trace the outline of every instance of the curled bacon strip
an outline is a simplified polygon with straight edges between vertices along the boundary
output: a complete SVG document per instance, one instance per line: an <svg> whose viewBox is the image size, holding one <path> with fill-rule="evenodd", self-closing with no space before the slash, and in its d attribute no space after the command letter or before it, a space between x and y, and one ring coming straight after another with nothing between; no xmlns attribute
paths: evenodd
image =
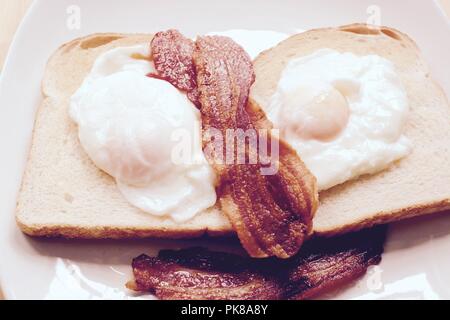
<svg viewBox="0 0 450 320"><path fill-rule="evenodd" d="M353 234L331 239L309 241L299 255L287 260L268 259L260 260L222 252L213 252L200 248L194 248L175 251L169 250L161 251L158 257L150 257L142 255L134 259L132 264L135 280L127 285L135 291L148 291L154 293L159 299L245 299L249 300L270 299L308 299L330 291L338 286L351 281L364 274L369 266L380 262L385 236L385 227L378 227L370 230L366 230Z"/></svg>
<svg viewBox="0 0 450 320"><path fill-rule="evenodd" d="M293 150L282 141L278 141L279 149L279 158L274 165L279 169L272 175L261 175L262 163L250 164L238 164L234 162L223 167L218 159L212 159L212 163L221 181L218 191L222 210L226 213L238 235L243 246L252 257L262 257L275 256L281 258L287 258L297 253L304 240L311 233L313 216L317 206L317 195L316 180ZM197 82L201 107L203 133L219 129L224 138L228 129L247 131L261 129L261 124L268 128L264 113L252 102L248 103L249 90L255 78L252 62L246 52L228 37L211 36L198 38L193 56L197 74ZM246 149L246 159L250 158L252 152L257 153L250 145ZM226 154L225 145L222 150L215 151L213 156ZM271 149L271 139L278 139L269 135L266 148ZM236 149L234 159L238 158Z"/></svg>
<svg viewBox="0 0 450 320"><path fill-rule="evenodd" d="M139 291L149 291L155 294L160 299L180 300L227 299L241 299L252 300L265 299L269 300L278 299L282 296L282 289L276 280L271 277L259 273L251 267L252 262L237 255L219 252L213 252L200 248L193 248L177 251L166 250L160 252L157 258L142 255L134 259L132 264L135 281L130 288Z"/></svg>
<svg viewBox="0 0 450 320"><path fill-rule="evenodd" d="M273 140L277 140L278 150L278 159L273 160L271 156L255 164L239 164L234 162L225 166L216 158L217 154L226 154L226 146L222 144L223 150L215 150L213 155L205 154L212 164L220 180L217 190L223 212L228 216L244 247L251 256L256 257L276 256L280 258L288 258L296 253L312 229L312 219L317 207L317 196L316 180L293 150L285 143L269 134L265 142L265 149L271 151ZM252 62L246 52L228 37L201 37L195 43L184 37L176 30L156 33L151 45L154 63L158 73L157 77L167 80L179 89L188 92L189 98L201 108L204 144L204 152L207 148L208 133L218 129L224 138L228 129L245 131L272 128L264 113L255 103L248 101L249 90L255 78ZM277 167L277 173L270 175L261 175L262 162L267 164L267 159L272 160L271 166ZM259 152L249 145L244 159L249 159ZM238 158L236 147L234 159Z"/></svg>
<svg viewBox="0 0 450 320"><path fill-rule="evenodd" d="M198 107L198 93L197 89L195 68L192 61L192 57L195 46L193 41L185 37L176 30L169 30L156 33L152 39L151 46L152 58L158 74L149 74L149 76L165 80L169 82L180 90L185 91L189 99Z"/></svg>

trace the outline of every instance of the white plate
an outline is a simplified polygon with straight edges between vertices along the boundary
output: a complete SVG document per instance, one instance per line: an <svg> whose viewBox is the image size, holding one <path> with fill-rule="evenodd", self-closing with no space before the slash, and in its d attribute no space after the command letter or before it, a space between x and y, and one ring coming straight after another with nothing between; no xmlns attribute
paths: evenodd
<svg viewBox="0 0 450 320"><path fill-rule="evenodd" d="M158 247L177 247L180 243L164 241L72 241L31 239L23 235L16 226L14 219L15 200L20 183L31 135L35 110L40 101L40 82L47 59L58 46L76 37L96 32L153 32L168 28L178 28L188 35L231 29L270 30L292 33L299 29L347 24L355 22L376 22L379 12L382 24L396 27L412 36L418 43L431 66L433 75L449 94L450 90L450 27L443 13L435 2L426 0L406 1L376 0L377 7L371 6L372 1L351 0L339 1L281 1L237 0L220 1L138 1L41 0L34 3L17 33L2 74L0 93L0 270L2 288L7 298L35 299L52 298L128 298L130 293L123 288L130 275L130 259L143 252L155 253ZM450 259L448 255L450 248L450 215L437 215L396 224L391 227L385 253L381 265L371 269L367 276L332 297L343 298L450 298ZM69 28L74 22L67 24L70 14L76 14L79 8L81 15L80 29Z"/></svg>

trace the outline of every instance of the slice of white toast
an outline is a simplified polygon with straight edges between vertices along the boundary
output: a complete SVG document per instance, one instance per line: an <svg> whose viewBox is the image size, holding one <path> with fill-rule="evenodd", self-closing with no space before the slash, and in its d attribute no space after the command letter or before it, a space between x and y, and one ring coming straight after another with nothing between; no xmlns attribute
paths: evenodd
<svg viewBox="0 0 450 320"><path fill-rule="evenodd" d="M208 230L211 234L220 235L233 231L227 218L214 208L198 215L193 219L180 225L169 219L162 219L141 211L128 203L119 191L113 178L97 168L87 155L79 142L77 125L69 118L69 103L71 95L76 91L90 70L96 58L102 53L116 47L146 43L150 44L153 35L96 34L64 44L49 60L43 80L42 88L44 99L38 110L35 124L31 149L19 196L16 216L20 228L29 235L42 236L62 236L72 238L166 237L171 238L198 237Z"/></svg>
<svg viewBox="0 0 450 320"><path fill-rule="evenodd" d="M16 215L19 226L26 233L33 236L62 236L72 238L125 238L152 237L185 238L199 236L203 234L222 235L234 233L226 217L216 208L203 212L187 223L177 224L169 218L154 217L130 205L119 192L112 177L102 172L93 164L80 145L76 126L68 117L69 98L80 85L98 55L114 47L150 42L152 35L97 34L70 42L59 49L49 61L43 81L44 100L38 111L30 154L19 197ZM353 25L344 27L313 30L291 37L276 47L261 54L255 61L256 80L250 96L262 105L266 103L275 89L282 70L290 59L309 54L320 48L328 48L360 54L377 54L393 61L402 79L409 98L411 111L406 133L414 145L413 153L379 174L361 177L320 194L320 206L314 221L314 232L328 236L418 215L450 209L450 108L444 93L432 80L416 46L406 35L389 28L371 29L364 25Z"/></svg>

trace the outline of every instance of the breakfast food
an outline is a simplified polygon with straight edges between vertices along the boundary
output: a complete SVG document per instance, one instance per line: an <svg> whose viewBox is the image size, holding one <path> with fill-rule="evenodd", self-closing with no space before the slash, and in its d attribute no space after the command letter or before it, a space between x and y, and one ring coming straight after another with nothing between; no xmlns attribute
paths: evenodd
<svg viewBox="0 0 450 320"><path fill-rule="evenodd" d="M253 61L244 48L227 36L210 35L189 39L176 30L161 31L153 35L101 34L78 39L61 47L49 61L43 83L44 101L38 112L30 156L17 206L17 221L23 232L35 236L62 236L70 238L187 237L236 233L248 256L242 256L199 249L160 252L159 257L139 256L132 261L134 280L127 285L132 290L153 293L164 299L306 299L325 292L364 274L369 266L380 262L385 234L383 226L329 239L311 238L314 234L331 236L413 216L450 208L450 171L446 163L450 157L446 143L450 137L448 122L450 111L446 97L430 77L416 46L407 36L393 29L356 24L337 28L316 29L292 36L262 53ZM283 34L271 35L284 40Z"/></svg>
<svg viewBox="0 0 450 320"><path fill-rule="evenodd" d="M157 53L157 59L153 58L157 73L150 76L167 80L179 89L188 93L192 102L198 106L202 115L203 149L218 177L217 192L221 209L230 220L242 244L249 256L259 258L273 256L280 258L289 258L296 254L311 230L311 222L316 206L316 181L294 150L283 140L276 138L279 149L275 163L276 171L263 175L263 165L266 161L251 163L223 163L220 157L228 152L223 143L208 152L210 142L208 134L212 130L224 137L230 129L254 132L258 129L269 129L271 125L264 113L255 102L248 100L248 92L254 80L253 66L248 56L240 46L227 37L214 36L200 37L194 42L185 38L176 30L157 33L152 40L151 51ZM158 258L151 258L145 255L135 258L132 265L136 281L129 284L129 288L140 291L149 291L164 299L304 299L321 293L341 283L345 283L364 273L369 265L379 262L385 236L369 232L351 240L333 239L333 245L324 243L315 246L303 247L299 256L286 261L274 259L254 261L237 256L192 249L178 252L161 252ZM249 143L243 152L246 158L258 153L257 147ZM237 159L237 150L233 147L233 159Z"/></svg>
<svg viewBox="0 0 450 320"><path fill-rule="evenodd" d="M197 100L195 91L187 99L167 83L159 81L154 64L148 60L151 35L98 34L75 40L61 47L49 61L43 83L44 100L38 112L30 155L18 201L17 220L23 232L36 236L62 236L72 238L116 238L157 236L172 238L195 237L203 234L222 235L234 232L232 224L215 203L216 174L205 163L199 147L192 152L200 160L194 165L184 166L181 172L190 178L183 181L176 180L180 173L166 160L173 141L169 141L163 130L167 119L176 120L186 129L200 133L200 112L194 107ZM320 192L320 205L313 222L313 232L329 236L378 224L447 209L450 205L448 158L450 150L445 146L450 136L447 119L450 113L446 97L429 76L427 68L413 42L400 32L389 28L374 29L364 25L352 25L339 28L329 28L309 31L292 37L260 55L254 62L256 78L250 93L250 99L267 111L267 118L279 127L286 119L285 113L279 114L280 107L270 109L283 79L291 79L287 66L291 61L301 68L310 68L323 61L333 62L349 59L362 69L389 79L386 99L395 98L395 108L372 97L376 91L367 91L367 96L386 109L379 115L369 114L370 123L386 114L390 115L379 136L370 136L377 147L355 168L355 161L342 161L344 170L336 171L333 165L339 163L335 157L328 160L324 156L350 124L360 125L361 121L352 122L356 105L347 105L347 90L356 91L363 80L352 74L350 82L340 82L339 91L333 86L338 78L321 83L313 82L309 73L299 83L308 82L306 96L303 84L292 96L301 99L299 105L321 105L316 101L323 95L335 104L338 116L325 118L326 126L317 127L313 119L305 124L309 136L301 136L297 141L307 142L311 136L322 143L311 144L311 150L321 151L304 157L313 173L320 174L310 159L321 158L319 169L330 162L331 173L319 181L322 188L339 183L334 188ZM159 107L156 103L142 114L137 104L152 100L156 96L161 97L158 103L183 105L184 115L181 120L168 108L152 129L143 126ZM116 101L134 101L132 111L144 118L128 118L127 123L136 123L132 131L120 121L122 105ZM295 150L298 129L288 120L285 129ZM89 130L110 130L112 139L103 140ZM359 144L355 150L364 152L365 138L355 137ZM113 126L105 127L98 117L109 116ZM324 79L337 76L326 70L320 72ZM91 104L98 105L98 114L88 109ZM193 85L189 81L184 91L192 91ZM378 142L379 137L393 153ZM367 109L363 103L361 120ZM159 134L146 134L146 130L153 130ZM299 115L288 111L294 120ZM347 63L344 72L353 69ZM342 179L354 179L341 185ZM79 97L76 92L88 92ZM287 103L287 109L296 105ZM150 196L158 192L155 200ZM132 81L140 87L129 85Z"/></svg>
<svg viewBox="0 0 450 320"><path fill-rule="evenodd" d="M269 300L282 299L309 299L330 291L363 275L369 266L380 263L386 229L382 226L331 239L315 239L306 244L298 255L288 260L266 259L252 259L234 254L219 252L213 252L200 248L185 249L177 251L167 250L161 251L157 257L140 256L134 259L132 265L135 279L126 285L131 289L137 291L149 291L161 299L216 299L220 300L227 299Z"/></svg>

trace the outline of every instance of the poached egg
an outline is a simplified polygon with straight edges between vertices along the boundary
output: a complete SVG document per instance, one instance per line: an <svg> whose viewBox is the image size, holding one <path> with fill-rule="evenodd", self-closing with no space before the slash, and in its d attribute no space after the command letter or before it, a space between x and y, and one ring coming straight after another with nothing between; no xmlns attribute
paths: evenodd
<svg viewBox="0 0 450 320"><path fill-rule="evenodd" d="M89 75L71 99L70 116L78 124L79 138L82 146L96 166L115 178L119 190L130 203L146 212L156 216L169 216L179 222L189 220L198 213L214 205L216 201L215 182L215 174L203 155L200 138L200 113L184 94L165 81L145 76L155 69L150 61L142 58L150 56L148 44L139 46L116 48L105 53L97 59ZM174 152L184 146L186 137L197 140L195 144L191 142L188 156Z"/></svg>
<svg viewBox="0 0 450 320"><path fill-rule="evenodd" d="M393 64L385 58L375 55L358 56L347 52L342 53L329 49L321 49L309 55L291 60L284 69L275 92L267 105L262 107L275 127L280 129L281 136L295 149L307 166L317 178L319 190L325 190L364 174L372 174L384 169L392 163L410 153L412 146L410 142L403 134L409 111L407 96Z"/></svg>

